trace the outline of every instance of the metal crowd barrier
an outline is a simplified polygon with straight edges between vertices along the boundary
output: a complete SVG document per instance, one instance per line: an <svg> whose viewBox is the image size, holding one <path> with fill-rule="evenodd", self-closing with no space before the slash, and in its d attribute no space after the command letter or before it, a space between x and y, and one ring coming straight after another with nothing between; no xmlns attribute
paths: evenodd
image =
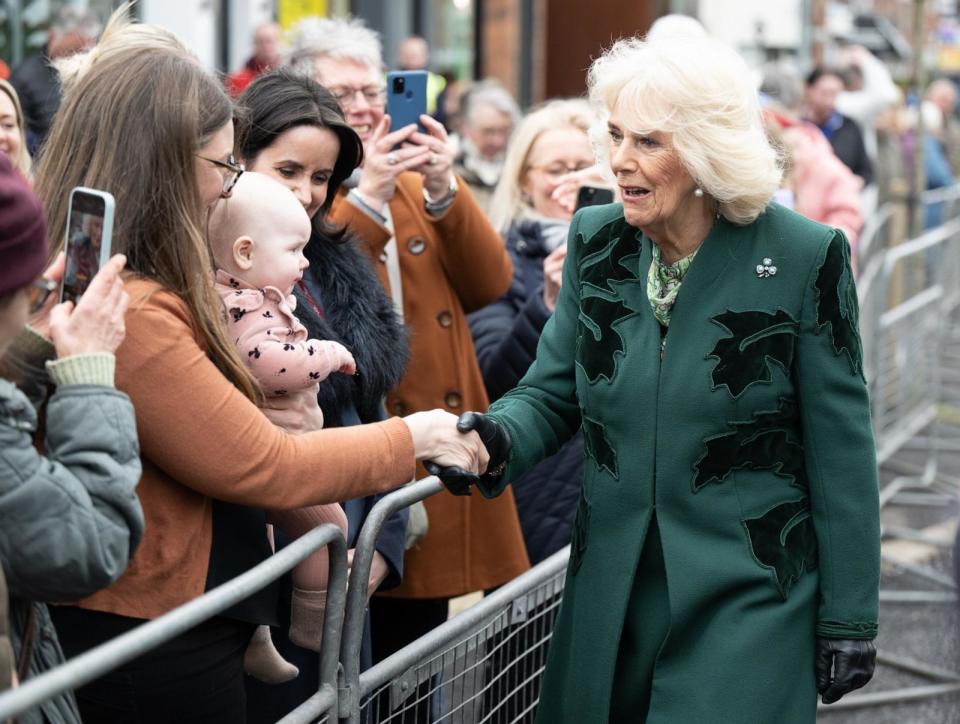
<svg viewBox="0 0 960 724"><path fill-rule="evenodd" d="M891 232L898 212L893 204L885 205L865 229L858 255L859 266L858 291L861 312L860 325L864 346L864 367L871 394L872 413L879 464L896 475L880 492L881 506L911 505L938 506L956 503L960 480L951 479L938 469L939 452L947 447L960 453L957 441L940 439L939 422L951 387L960 388L960 336L953 329L960 324L960 184L921 195L923 218L940 222L912 239L896 244L898 234ZM960 693L960 672L943 666L941 662L929 663L882 649L878 656L879 663L926 679L929 683L879 691L858 692L820 710L821 714L921 700ZM933 590L880 590L881 604L924 606L956 605L958 598L954 579L931 565L898 559L885 552L884 562L927 582ZM908 527L884 527L883 538L908 540L945 548L944 544ZM900 452L910 452L912 460L901 459ZM901 216L900 229L907 228Z"/></svg>
<svg viewBox="0 0 960 724"><path fill-rule="evenodd" d="M0 694L0 721L6 721L46 701L83 685L147 652L226 610L277 579L320 548L328 546L330 561L327 604L320 661L320 678L317 695L311 700L312 705L286 717L283 722L310 722L330 711L336 711L337 701L338 650L342 624L347 580L346 544L339 528L326 523L304 535L278 553L241 575L182 606L123 635L94 648L39 676L29 679L20 687Z"/></svg>

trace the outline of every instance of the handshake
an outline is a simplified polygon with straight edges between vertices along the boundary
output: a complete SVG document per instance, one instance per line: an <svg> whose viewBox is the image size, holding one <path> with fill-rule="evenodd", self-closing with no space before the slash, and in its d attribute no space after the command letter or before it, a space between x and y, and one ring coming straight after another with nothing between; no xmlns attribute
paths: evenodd
<svg viewBox="0 0 960 724"><path fill-rule="evenodd" d="M404 419L413 436L416 458L421 460L429 473L438 477L448 490L455 495L471 495L470 486L482 481L491 483L502 475L512 444L506 429L491 418L477 412L466 412L457 418L441 409L409 415Z"/></svg>

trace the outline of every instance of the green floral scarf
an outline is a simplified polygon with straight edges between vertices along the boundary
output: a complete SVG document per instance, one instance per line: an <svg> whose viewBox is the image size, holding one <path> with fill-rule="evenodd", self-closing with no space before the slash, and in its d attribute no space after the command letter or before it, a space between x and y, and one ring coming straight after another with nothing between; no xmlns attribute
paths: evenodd
<svg viewBox="0 0 960 724"><path fill-rule="evenodd" d="M663 262L660 250L656 244L652 244L653 260L649 269L647 281L647 295L655 317L662 326L668 327L670 322L672 309L680 289L682 281L698 251L696 251L672 264L667 264Z"/></svg>

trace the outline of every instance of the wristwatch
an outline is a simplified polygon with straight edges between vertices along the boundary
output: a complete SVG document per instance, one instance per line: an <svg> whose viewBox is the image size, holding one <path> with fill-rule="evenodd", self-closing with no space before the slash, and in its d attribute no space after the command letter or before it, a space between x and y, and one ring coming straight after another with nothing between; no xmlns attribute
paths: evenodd
<svg viewBox="0 0 960 724"><path fill-rule="evenodd" d="M433 199L425 187L422 189L425 202L425 209L431 215L438 216L448 209L452 204L458 189L458 184L455 174L450 174L450 184L446 193L441 199L437 200Z"/></svg>

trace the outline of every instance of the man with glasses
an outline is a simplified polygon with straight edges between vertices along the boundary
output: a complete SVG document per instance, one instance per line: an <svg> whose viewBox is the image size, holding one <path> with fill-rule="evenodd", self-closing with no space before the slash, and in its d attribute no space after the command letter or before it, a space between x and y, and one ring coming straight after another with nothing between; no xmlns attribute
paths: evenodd
<svg viewBox="0 0 960 724"><path fill-rule="evenodd" d="M453 153L444 127L428 116L419 118L427 133L418 132L416 126L390 128L384 106L383 67L379 36L356 19L314 19L300 24L294 43L294 65L310 73L338 98L347 121L364 142L364 165L351 181L352 188L334 203L331 216L335 223L345 225L373 260L381 280L410 328L411 359L405 378L387 395L387 412L396 415L440 407L457 414L470 409L485 409L488 402L465 315L496 300L509 287L513 268L500 237L488 222L469 189L452 173ZM499 586L527 569L528 563L512 498L488 500L441 494L426 501L430 531L407 555L403 585L383 597L375 597L371 606L374 659L380 659L446 620L449 598Z"/></svg>

